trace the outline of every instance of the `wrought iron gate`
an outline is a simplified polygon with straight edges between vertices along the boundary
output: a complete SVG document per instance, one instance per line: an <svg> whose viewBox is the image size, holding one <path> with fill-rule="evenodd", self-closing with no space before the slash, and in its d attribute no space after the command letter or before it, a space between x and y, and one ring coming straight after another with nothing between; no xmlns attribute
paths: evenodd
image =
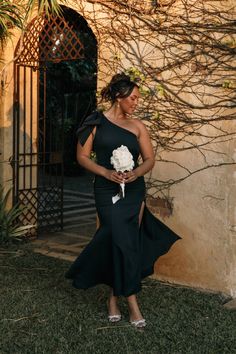
<svg viewBox="0 0 236 354"><path fill-rule="evenodd" d="M14 110L13 155L12 161L14 188L13 193L14 203L19 203L27 207L22 218L23 223L36 224L35 233L37 228L44 228L52 230L63 228L63 136L64 120L63 97L59 97L57 113L50 111L49 98L47 94L47 69L50 63L57 63L64 61L82 59L84 47L73 28L73 25L63 18L55 17L47 17L43 15L34 19L29 25L22 40L19 41L16 51L17 58L14 69Z"/></svg>

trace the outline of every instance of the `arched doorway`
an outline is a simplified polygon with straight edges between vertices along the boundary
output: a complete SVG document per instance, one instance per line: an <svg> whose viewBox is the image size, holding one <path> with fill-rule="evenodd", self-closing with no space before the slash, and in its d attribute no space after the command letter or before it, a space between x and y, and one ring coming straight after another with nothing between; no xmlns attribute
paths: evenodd
<svg viewBox="0 0 236 354"><path fill-rule="evenodd" d="M96 102L97 43L94 35L84 18L73 10L63 6L63 18L41 16L34 19L29 25L22 41L18 43L16 50L17 59L15 63L14 80L14 136L13 157L14 203L19 203L27 207L22 221L26 223L30 222L36 225L34 233L61 230L64 225L64 176L80 174L81 172L75 161L75 148L76 144L75 131L80 121L95 108Z"/></svg>

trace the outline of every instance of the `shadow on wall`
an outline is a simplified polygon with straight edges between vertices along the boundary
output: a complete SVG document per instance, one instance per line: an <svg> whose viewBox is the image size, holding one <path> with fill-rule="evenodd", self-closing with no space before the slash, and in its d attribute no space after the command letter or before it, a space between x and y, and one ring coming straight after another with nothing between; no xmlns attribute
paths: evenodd
<svg viewBox="0 0 236 354"><path fill-rule="evenodd" d="M0 184L7 190L13 187L16 180L16 173L18 165L25 164L29 163L29 154L34 154L36 150L36 142L34 143L27 132L24 128L24 120L23 109L20 105L19 110L19 117L22 117L19 120L19 131L18 138L15 133L13 124L14 120L13 115L13 106L7 112L5 118L2 123L3 125L0 129ZM19 158L16 156L17 150L17 142L19 147ZM24 150L26 152L25 156L21 155ZM17 125L16 123L15 128L16 130Z"/></svg>

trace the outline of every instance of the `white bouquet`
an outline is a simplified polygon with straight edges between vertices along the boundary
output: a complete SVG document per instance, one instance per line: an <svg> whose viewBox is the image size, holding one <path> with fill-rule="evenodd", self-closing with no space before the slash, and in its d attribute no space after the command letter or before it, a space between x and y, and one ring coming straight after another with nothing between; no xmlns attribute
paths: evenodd
<svg viewBox="0 0 236 354"><path fill-rule="evenodd" d="M129 150L128 150L127 146L121 145L120 147L114 150L113 150L112 154L111 159L110 158L111 163L117 172L121 172L130 171L133 169L134 165L133 157ZM113 204L117 202L120 199L125 197L125 184L124 182L120 184L121 191L116 196L112 197L112 200Z"/></svg>

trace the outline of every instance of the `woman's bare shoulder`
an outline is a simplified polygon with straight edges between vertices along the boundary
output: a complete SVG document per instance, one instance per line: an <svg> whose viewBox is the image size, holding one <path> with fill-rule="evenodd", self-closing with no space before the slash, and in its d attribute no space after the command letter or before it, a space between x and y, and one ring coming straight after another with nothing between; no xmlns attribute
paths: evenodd
<svg viewBox="0 0 236 354"><path fill-rule="evenodd" d="M146 131L147 129L145 123L138 119L133 118L132 120L131 118L132 123L136 126L138 130L142 131Z"/></svg>

